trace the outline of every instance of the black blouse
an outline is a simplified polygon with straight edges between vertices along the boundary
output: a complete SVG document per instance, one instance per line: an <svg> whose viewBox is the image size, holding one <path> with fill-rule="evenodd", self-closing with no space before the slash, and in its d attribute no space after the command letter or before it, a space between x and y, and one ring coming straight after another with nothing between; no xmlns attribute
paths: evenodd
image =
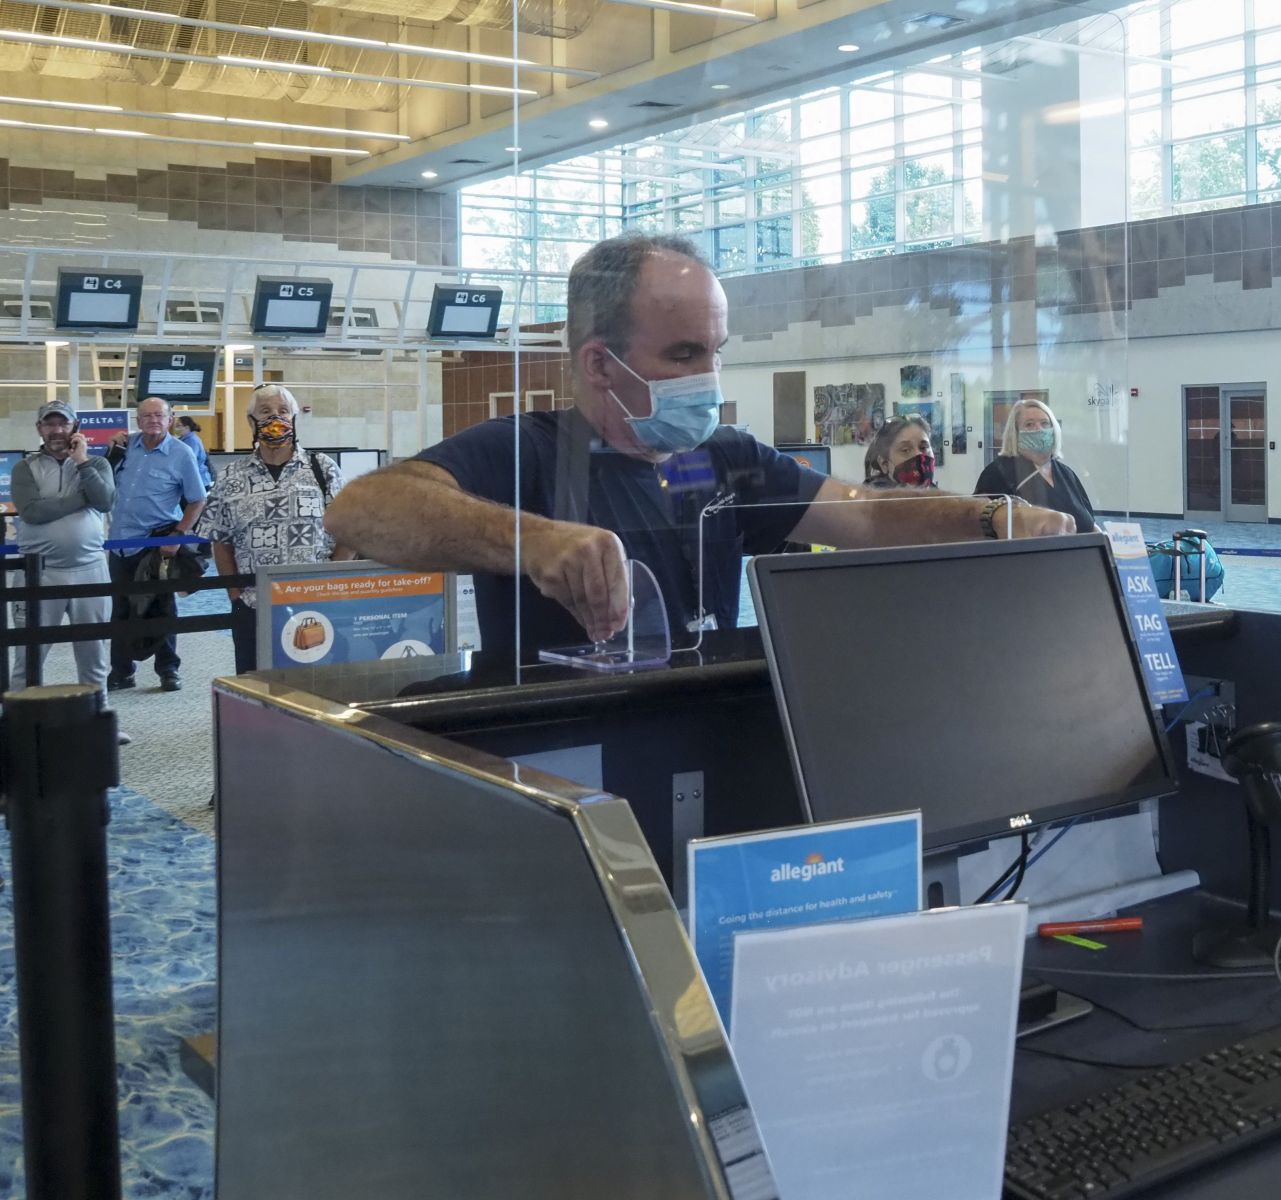
<svg viewBox="0 0 1281 1200"><path fill-rule="evenodd" d="M1074 517L1079 534L1092 532L1095 526L1094 513L1088 496L1078 476L1058 458L1052 460L1053 487L1035 464L1020 456L1001 455L983 469L974 490L975 495L1016 495L1037 506L1054 510Z"/></svg>

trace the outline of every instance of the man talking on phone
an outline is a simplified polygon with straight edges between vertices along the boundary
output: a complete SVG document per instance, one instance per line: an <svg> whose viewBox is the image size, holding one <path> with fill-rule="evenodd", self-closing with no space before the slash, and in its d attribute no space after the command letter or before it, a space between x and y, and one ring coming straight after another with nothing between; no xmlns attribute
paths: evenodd
<svg viewBox="0 0 1281 1200"><path fill-rule="evenodd" d="M66 402L54 400L39 407L36 426L43 445L16 465L12 471L11 492L19 523L18 540L22 553L42 555L41 586L105 583L110 579L104 547L104 515L112 509L116 493L112 468L104 456L91 456L74 410ZM110 595L41 601L40 624L45 627L58 626L66 614L72 624L107 622L111 608ZM101 690L105 688L109 661L109 642L92 640L72 642L79 682ZM25 647L17 647L12 687L25 687ZM50 647L40 646L41 662Z"/></svg>

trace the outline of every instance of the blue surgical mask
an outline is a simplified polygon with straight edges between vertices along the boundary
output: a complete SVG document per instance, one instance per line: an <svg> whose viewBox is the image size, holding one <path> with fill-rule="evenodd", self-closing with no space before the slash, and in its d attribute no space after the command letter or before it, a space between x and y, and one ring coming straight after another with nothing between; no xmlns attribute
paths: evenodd
<svg viewBox="0 0 1281 1200"><path fill-rule="evenodd" d="M694 449L710 437L719 423L720 407L723 402L718 374L714 372L650 381L644 379L606 348L615 361L649 389L651 411L648 417L638 418L631 415L612 389L609 394L624 412L638 440L649 449L661 453L680 453Z"/></svg>
<svg viewBox="0 0 1281 1200"><path fill-rule="evenodd" d="M1054 432L1050 430L1030 430L1028 431L1020 431L1017 436L1019 451L1037 454L1050 454L1054 448Z"/></svg>

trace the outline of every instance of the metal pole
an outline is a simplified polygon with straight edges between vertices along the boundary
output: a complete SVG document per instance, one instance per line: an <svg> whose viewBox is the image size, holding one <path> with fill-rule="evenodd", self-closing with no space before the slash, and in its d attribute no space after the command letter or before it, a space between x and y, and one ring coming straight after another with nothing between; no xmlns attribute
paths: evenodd
<svg viewBox="0 0 1281 1200"><path fill-rule="evenodd" d="M24 647L25 659L25 678L27 687L39 686L42 682L42 670L43 662L39 644L32 640ZM41 556L35 553L24 554L24 586L28 589L39 587ZM29 596L24 602L25 627L28 634L41 628L41 610L39 600Z"/></svg>
<svg viewBox="0 0 1281 1200"><path fill-rule="evenodd" d="M107 788L118 783L116 720L95 688L77 684L6 693L0 725L0 755L10 836L27 1200L119 1200L121 1195L106 852Z"/></svg>
<svg viewBox="0 0 1281 1200"><path fill-rule="evenodd" d="M10 650L5 637L9 631L10 602L9 598L10 564L7 557L0 566L0 695L10 690ZM0 526L4 519L0 518Z"/></svg>

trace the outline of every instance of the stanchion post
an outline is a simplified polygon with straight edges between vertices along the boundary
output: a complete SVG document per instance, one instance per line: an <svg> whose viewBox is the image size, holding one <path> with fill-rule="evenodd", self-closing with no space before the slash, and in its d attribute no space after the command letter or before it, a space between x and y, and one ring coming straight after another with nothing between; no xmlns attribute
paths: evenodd
<svg viewBox="0 0 1281 1200"><path fill-rule="evenodd" d="M9 568L10 564L8 557L0 559L0 696L10 689L10 649L7 639L10 626Z"/></svg>
<svg viewBox="0 0 1281 1200"><path fill-rule="evenodd" d="M34 553L24 555L24 576L28 597L24 602L25 626L29 632L40 629L41 607L39 601L32 596L29 590L40 586L41 555ZM43 664L40 645L34 640L25 645L26 686L39 686L42 682L42 668Z"/></svg>
<svg viewBox="0 0 1281 1200"><path fill-rule="evenodd" d="M107 788L119 782L115 714L104 709L102 696L95 688L76 684L5 693L0 728L0 777L7 799L6 818L10 835L26 1185L27 1200L121 1200L106 850Z"/></svg>

